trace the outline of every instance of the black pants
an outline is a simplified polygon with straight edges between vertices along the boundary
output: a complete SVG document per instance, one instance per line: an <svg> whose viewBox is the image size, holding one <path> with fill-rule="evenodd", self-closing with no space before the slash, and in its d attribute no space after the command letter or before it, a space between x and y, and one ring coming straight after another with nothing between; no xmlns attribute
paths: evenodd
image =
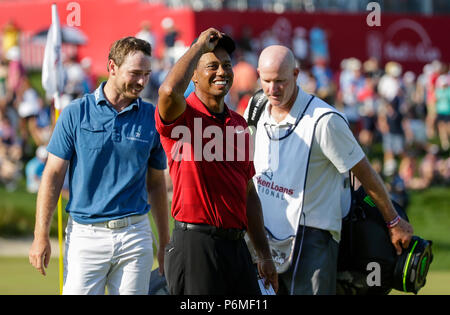
<svg viewBox="0 0 450 315"><path fill-rule="evenodd" d="M170 295L261 295L257 279L257 275L244 239L234 240L225 239L220 237L198 231L185 230L174 228L170 243L166 246L164 269Z"/></svg>

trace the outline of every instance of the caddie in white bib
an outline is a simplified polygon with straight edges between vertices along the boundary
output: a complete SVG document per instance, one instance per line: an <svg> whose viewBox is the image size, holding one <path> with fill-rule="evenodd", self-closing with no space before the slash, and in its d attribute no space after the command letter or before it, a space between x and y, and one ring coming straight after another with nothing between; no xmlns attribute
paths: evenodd
<svg viewBox="0 0 450 315"><path fill-rule="evenodd" d="M258 122L255 137L255 157L254 161L256 173L253 179L263 208L265 227L276 239L282 240L296 235L302 210L304 193L308 168L310 152L316 124L319 119L325 115L333 113L340 115L335 109L319 99L303 92L299 88L300 92L289 114L282 122L276 123L270 115L270 107L266 106ZM284 165L279 165L282 160ZM282 167L288 165L290 167Z"/></svg>

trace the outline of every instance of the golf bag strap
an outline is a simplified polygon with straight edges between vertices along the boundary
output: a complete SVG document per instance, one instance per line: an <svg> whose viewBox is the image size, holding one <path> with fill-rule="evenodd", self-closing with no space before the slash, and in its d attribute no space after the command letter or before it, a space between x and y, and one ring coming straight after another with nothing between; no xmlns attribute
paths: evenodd
<svg viewBox="0 0 450 315"><path fill-rule="evenodd" d="M349 253L348 253L350 257L352 256L354 251L353 248L353 228L354 218L353 220L355 209L356 200L355 185L355 175L349 169L349 177L351 197L351 203L349 212L350 224L349 222L350 226L349 233L350 231L349 238Z"/></svg>
<svg viewBox="0 0 450 315"><path fill-rule="evenodd" d="M258 121L259 120L264 109L268 101L268 99L265 95L262 89L259 89L252 97L249 106L248 119L247 124L248 122L248 126L253 126L256 130Z"/></svg>

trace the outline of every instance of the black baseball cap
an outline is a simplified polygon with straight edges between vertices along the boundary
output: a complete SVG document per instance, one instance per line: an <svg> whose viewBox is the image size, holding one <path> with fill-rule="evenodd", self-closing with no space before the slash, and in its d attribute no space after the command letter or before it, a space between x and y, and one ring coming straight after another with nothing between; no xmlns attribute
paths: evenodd
<svg viewBox="0 0 450 315"><path fill-rule="evenodd" d="M222 36L219 40L216 46L216 48L223 48L230 56L235 51L236 47L234 40L229 36L225 34L222 34ZM191 46L195 43L197 42L198 38L199 37L195 38L191 44Z"/></svg>

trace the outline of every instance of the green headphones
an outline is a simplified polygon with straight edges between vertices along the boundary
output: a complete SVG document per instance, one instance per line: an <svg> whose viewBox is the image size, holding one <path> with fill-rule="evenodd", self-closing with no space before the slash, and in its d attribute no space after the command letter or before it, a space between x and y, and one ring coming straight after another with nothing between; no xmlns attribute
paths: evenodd
<svg viewBox="0 0 450 315"><path fill-rule="evenodd" d="M412 292L417 294L420 288L424 286L426 282L426 278L429 267L433 259L432 248L431 250L432 241L425 240L417 236L413 236L408 248L403 250L402 254L398 257L394 271L393 284L393 288L405 292Z"/></svg>

